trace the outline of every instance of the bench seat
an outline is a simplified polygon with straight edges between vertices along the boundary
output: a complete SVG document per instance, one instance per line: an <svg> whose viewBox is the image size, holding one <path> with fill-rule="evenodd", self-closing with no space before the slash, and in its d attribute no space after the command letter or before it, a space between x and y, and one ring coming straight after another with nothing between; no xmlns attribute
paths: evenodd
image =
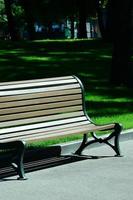
<svg viewBox="0 0 133 200"><path fill-rule="evenodd" d="M24 177L23 163L24 143L29 142L42 140L46 140L69 135L76 134L83 134L83 141L80 147L75 153L80 155L84 149L88 145L96 142L105 143L109 145L115 151L116 155L120 155L119 142L119 136L122 129L121 125L117 123L112 123L104 125L98 125L92 122L87 114L85 106L85 100L84 89L82 84L80 80L75 76L65 76L63 77L59 77L31 80L8 82L0 83L0 138L1 148L3 148L3 143L7 149L8 143L14 143L17 141L22 141L21 147L23 145L21 159L19 161L20 168L19 173L20 178ZM95 134L96 131L112 131L109 135L103 138L98 138ZM92 137L92 140L88 142L87 137L88 133L90 133ZM114 145L108 141L113 138L114 136Z"/></svg>

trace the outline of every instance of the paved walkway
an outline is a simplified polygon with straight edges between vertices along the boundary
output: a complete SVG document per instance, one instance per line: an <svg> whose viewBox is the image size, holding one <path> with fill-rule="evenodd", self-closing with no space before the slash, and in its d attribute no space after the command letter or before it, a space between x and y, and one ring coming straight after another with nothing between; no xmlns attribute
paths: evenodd
<svg viewBox="0 0 133 200"><path fill-rule="evenodd" d="M89 159L77 162L59 166L25 174L29 179L25 181L17 181L15 177L11 177L0 182L0 199L3 200L53 200L133 200L133 140L128 140L126 141L122 141L120 145L123 157L107 157L96 159ZM100 147L94 148L90 151L86 150L85 154L90 153L93 155L99 155L99 151L102 156L111 155L110 150L104 146Z"/></svg>

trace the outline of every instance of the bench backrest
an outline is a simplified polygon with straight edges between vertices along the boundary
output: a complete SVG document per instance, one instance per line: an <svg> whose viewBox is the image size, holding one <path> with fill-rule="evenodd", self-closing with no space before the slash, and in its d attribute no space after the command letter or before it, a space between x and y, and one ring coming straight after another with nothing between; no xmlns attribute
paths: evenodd
<svg viewBox="0 0 133 200"><path fill-rule="evenodd" d="M58 126L59 124L63 126L72 122L77 123L80 121L84 121L85 119L83 95L83 90L82 85L78 79L74 76L68 76L64 77L60 77L41 79L26 81L5 82L0 84L0 142L4 141L13 140L16 133L16 139L20 139L23 134L27 134L27 141L29 136L36 131L41 132L45 127L45 130L52 130L52 127Z"/></svg>

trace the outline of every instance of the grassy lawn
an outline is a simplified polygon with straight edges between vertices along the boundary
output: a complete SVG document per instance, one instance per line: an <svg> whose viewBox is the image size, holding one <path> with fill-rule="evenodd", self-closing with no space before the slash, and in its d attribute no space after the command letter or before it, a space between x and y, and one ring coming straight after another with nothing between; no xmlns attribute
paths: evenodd
<svg viewBox="0 0 133 200"><path fill-rule="evenodd" d="M124 129L133 128L133 89L129 89L122 87L112 87L109 82L109 78L111 61L111 45L109 44L103 43L99 40L44 40L46 41L21 42L17 42L1 41L0 52L0 82L7 81L17 80L32 79L56 76L69 75L73 74L78 76L82 81L85 87L86 95L86 99L87 111L89 115L95 122L100 123L118 122L123 124Z"/></svg>

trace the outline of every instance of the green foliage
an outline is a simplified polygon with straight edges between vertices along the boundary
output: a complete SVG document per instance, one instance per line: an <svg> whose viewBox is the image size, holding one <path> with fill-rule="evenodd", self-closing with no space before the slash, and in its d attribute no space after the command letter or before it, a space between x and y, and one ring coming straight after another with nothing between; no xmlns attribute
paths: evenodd
<svg viewBox="0 0 133 200"><path fill-rule="evenodd" d="M3 22L7 21L7 19L5 15L5 9L4 4L4 0L0 0L0 23L5 23Z"/></svg>
<svg viewBox="0 0 133 200"><path fill-rule="evenodd" d="M99 1L100 7L105 8L106 8L107 4L108 4L108 0L101 0Z"/></svg>
<svg viewBox="0 0 133 200"><path fill-rule="evenodd" d="M23 8L19 5L13 4L12 7L12 12L14 16L18 17L23 16L24 12Z"/></svg>
<svg viewBox="0 0 133 200"><path fill-rule="evenodd" d="M22 29L24 25L25 21L24 23L24 10L21 6L17 4L13 4L12 7L12 11L15 21L16 27Z"/></svg>

